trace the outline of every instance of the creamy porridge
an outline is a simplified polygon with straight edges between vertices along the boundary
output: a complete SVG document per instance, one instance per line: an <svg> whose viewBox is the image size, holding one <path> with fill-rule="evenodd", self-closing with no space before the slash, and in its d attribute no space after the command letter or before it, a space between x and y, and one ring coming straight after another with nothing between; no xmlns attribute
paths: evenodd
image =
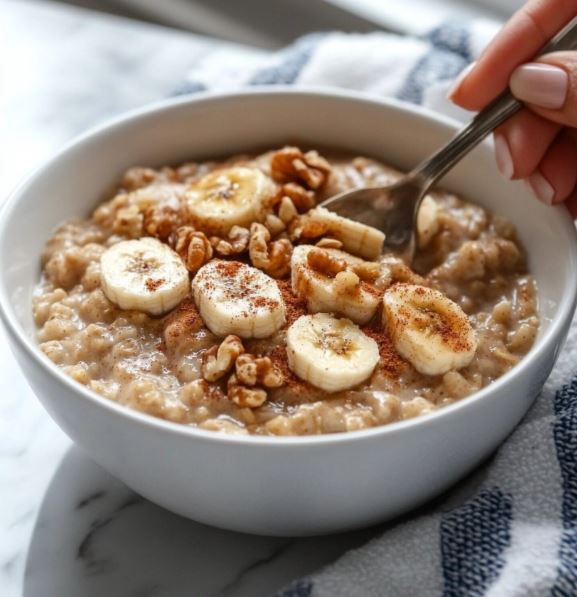
<svg viewBox="0 0 577 597"><path fill-rule="evenodd" d="M316 206L323 199L355 186L388 184L399 175L392 169L368 158L338 155L322 157L317 153L285 148L256 156L238 156L222 162L191 163L158 169L132 168L125 173L113 197L98 206L90 218L62 224L48 241L43 257L43 277L36 290L33 307L41 350L73 379L106 398L157 417L210 430L241 434L302 435L357 430L421 415L457 401L492 382L516 364L533 344L538 328L536 287L526 268L524 253L509 222L452 194L439 191L427 196L418 217L419 250L412 270L392 255L380 255L383 238L378 230L338 217Z"/></svg>

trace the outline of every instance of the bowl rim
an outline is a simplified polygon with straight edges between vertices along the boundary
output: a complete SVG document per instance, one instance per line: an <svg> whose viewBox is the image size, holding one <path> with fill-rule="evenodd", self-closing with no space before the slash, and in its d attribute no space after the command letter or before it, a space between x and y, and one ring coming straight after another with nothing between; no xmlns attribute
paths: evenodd
<svg viewBox="0 0 577 597"><path fill-rule="evenodd" d="M28 336L19 322L8 295L3 271L0 271L0 317L8 333L28 359L63 386L100 408L152 431L179 435L206 442L229 445L266 445L273 448L338 444L344 442L369 441L376 437L408 433L411 429L433 425L441 419L453 416L494 395L531 369L542 352L554 351L555 342L570 324L577 300L577 230L565 206L558 205L551 208L550 214L556 225L565 228L565 233L571 240L571 249L566 257L571 265L561 300L547 330L520 362L502 376L480 390L456 402L423 416L366 429L326 434L298 436L267 436L220 433L155 417L105 398L73 380L43 354L34 340ZM234 102L240 99L253 96L270 97L289 96L297 98L327 98L367 104L375 107L384 106L455 130L461 125L458 121L425 108L392 98L380 97L361 92L310 86L256 86L246 89L222 92L202 92L194 95L165 99L125 112L89 129L66 144L21 181L0 206L0 240L4 236L15 208L34 180L54 163L95 137L104 136L115 128L170 111L183 105L223 102Z"/></svg>

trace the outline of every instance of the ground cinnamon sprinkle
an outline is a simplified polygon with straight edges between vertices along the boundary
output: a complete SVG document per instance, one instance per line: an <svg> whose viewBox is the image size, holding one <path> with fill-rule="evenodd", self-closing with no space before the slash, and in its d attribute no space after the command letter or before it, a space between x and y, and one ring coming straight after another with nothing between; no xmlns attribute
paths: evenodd
<svg viewBox="0 0 577 597"><path fill-rule="evenodd" d="M392 341L387 333L383 328L381 322L374 320L366 325L361 327L362 331L376 342L378 346L380 358L377 366L387 377L394 378L398 377L403 370L408 366L407 362L398 354L393 345Z"/></svg>
<svg viewBox="0 0 577 597"><path fill-rule="evenodd" d="M260 296L262 297L257 297L252 300L252 306L256 308L267 308L272 309L278 307L279 304L277 300L272 299Z"/></svg>
<svg viewBox="0 0 577 597"><path fill-rule="evenodd" d="M433 308L429 308L426 302L428 298L432 302L440 292L426 287L416 287L402 283L395 286L401 290L402 294L412 293L414 293L423 300L423 304L418 307L422 315L422 326L432 328L454 351L459 352L467 351L471 348L467 338L467 330L468 326L467 322L462 320L449 311L442 313ZM410 319L410 313L406 317Z"/></svg>
<svg viewBox="0 0 577 597"><path fill-rule="evenodd" d="M292 291L290 280L277 280L277 283L285 304L286 312L287 327L289 326L297 319L301 316L308 314L306 300L295 296Z"/></svg>
<svg viewBox="0 0 577 597"><path fill-rule="evenodd" d="M274 366L282 376L285 382L282 390L289 389L291 394L283 393L284 397L283 401L286 401L288 395L291 401L296 403L303 402L311 402L318 398L317 394L318 390L295 375L293 371L289 368L285 344L278 345L270 352L269 356Z"/></svg>
<svg viewBox="0 0 577 597"><path fill-rule="evenodd" d="M168 314L165 319L165 332L171 336L176 337L184 333L195 333L204 325L203 321L195 305L194 301L190 298L186 298L176 309Z"/></svg>
<svg viewBox="0 0 577 597"><path fill-rule="evenodd" d="M145 281L145 285L148 291L152 292L156 290L162 285L165 283L165 279L155 279L149 278Z"/></svg>
<svg viewBox="0 0 577 597"><path fill-rule="evenodd" d="M231 261L217 260L217 268L220 273L229 276L235 276L243 266L242 262L236 261Z"/></svg>

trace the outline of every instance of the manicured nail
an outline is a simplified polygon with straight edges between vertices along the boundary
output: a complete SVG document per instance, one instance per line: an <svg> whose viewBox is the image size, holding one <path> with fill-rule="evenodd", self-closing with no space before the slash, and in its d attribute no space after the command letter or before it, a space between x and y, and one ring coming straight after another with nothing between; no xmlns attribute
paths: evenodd
<svg viewBox="0 0 577 597"><path fill-rule="evenodd" d="M514 171L514 166L512 157L506 138L501 134L495 134L494 139L494 143L496 162L499 170L504 177L509 180L513 177Z"/></svg>
<svg viewBox="0 0 577 597"><path fill-rule="evenodd" d="M552 205L555 192L552 186L547 180L539 171L535 171L532 175L527 178L525 182L536 197L542 202L548 205Z"/></svg>
<svg viewBox="0 0 577 597"><path fill-rule="evenodd" d="M462 70L458 76L450 89L447 94L447 96L450 100L455 95L463 82L475 66L477 62L472 62Z"/></svg>
<svg viewBox="0 0 577 597"><path fill-rule="evenodd" d="M565 70L548 64L530 63L516 68L510 79L510 88L513 95L522 101L541 107L551 109L559 109L564 105L568 90L568 76Z"/></svg>

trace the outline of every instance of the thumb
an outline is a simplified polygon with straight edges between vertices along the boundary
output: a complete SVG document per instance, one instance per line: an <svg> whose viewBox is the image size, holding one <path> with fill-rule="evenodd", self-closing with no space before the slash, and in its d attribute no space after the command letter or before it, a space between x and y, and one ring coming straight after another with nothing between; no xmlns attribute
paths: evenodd
<svg viewBox="0 0 577 597"><path fill-rule="evenodd" d="M577 52L568 51L548 54L541 57L534 62L521 65L513 71L509 83L512 94L529 108L544 118L569 127L577 127Z"/></svg>

